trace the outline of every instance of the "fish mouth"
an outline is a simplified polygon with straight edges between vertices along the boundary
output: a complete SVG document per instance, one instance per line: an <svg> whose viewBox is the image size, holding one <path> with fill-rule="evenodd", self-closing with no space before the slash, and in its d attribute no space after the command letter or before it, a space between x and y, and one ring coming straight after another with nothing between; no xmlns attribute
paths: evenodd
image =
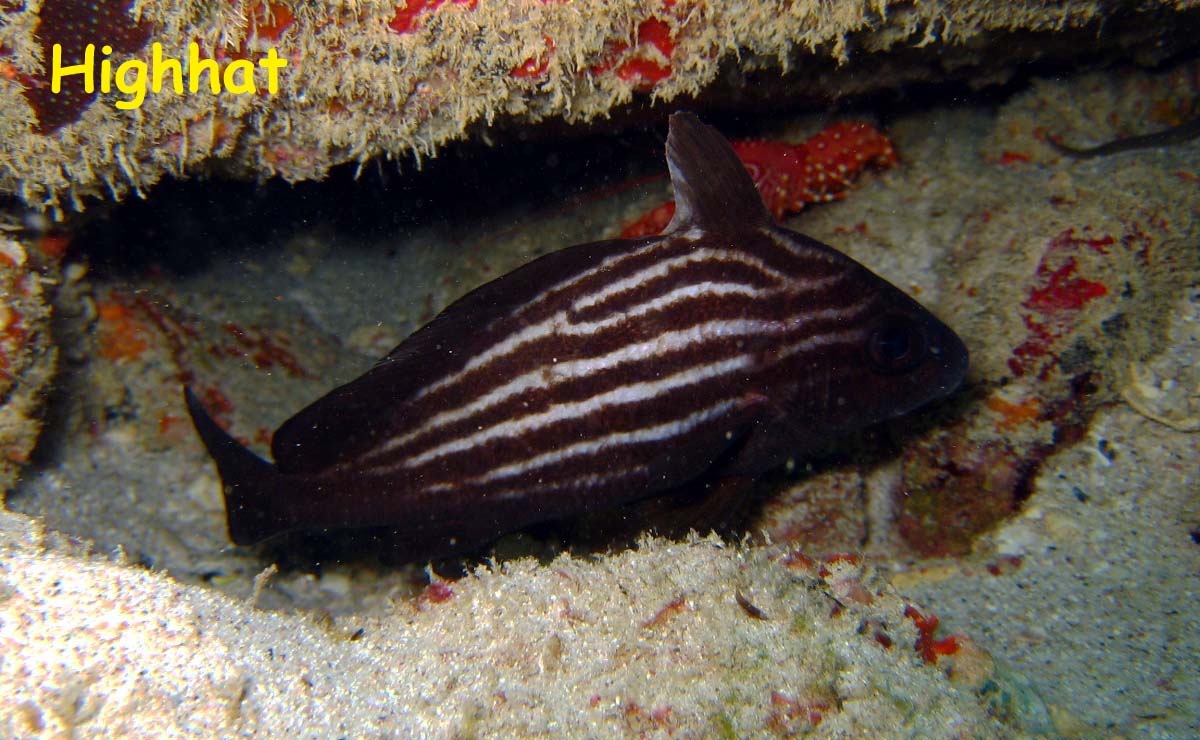
<svg viewBox="0 0 1200 740"><path fill-rule="evenodd" d="M935 397L947 395L961 386L969 369L970 363L969 351L960 337L946 325L939 321L935 321L927 328L928 342L928 352L937 364L938 370Z"/></svg>

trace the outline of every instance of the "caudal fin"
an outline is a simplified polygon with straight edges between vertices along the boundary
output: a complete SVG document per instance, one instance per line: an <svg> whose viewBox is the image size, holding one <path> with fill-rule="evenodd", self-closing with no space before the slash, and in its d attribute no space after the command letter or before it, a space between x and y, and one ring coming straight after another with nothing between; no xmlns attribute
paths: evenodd
<svg viewBox="0 0 1200 740"><path fill-rule="evenodd" d="M272 509L281 476L272 464L254 454L221 428L214 420L191 389L184 386L184 399L196 430L216 465L222 482L230 540L239 545L247 545L259 542L285 530L286 525Z"/></svg>

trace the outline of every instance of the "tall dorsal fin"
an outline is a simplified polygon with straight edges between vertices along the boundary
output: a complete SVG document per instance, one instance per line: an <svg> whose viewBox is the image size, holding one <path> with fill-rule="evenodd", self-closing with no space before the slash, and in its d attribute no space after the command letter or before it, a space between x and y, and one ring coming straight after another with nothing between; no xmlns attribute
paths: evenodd
<svg viewBox="0 0 1200 740"><path fill-rule="evenodd" d="M742 229L772 223L772 218L766 209L750 175L725 138L713 128L703 123L692 113L678 112L671 115L667 143L667 160L676 203L675 213L664 233L693 226Z"/></svg>

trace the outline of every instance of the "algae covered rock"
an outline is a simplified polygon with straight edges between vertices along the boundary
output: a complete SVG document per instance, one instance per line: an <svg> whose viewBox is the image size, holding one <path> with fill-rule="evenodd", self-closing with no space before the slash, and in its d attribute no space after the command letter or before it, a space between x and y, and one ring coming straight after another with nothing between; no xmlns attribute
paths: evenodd
<svg viewBox="0 0 1200 740"><path fill-rule="evenodd" d="M434 581L418 599L395 602L387 615L330 620L267 612L202 588L185 586L156 574L54 549L22 518L7 514L0 522L0 637L12 659L0 664L0 692L21 700L0 703L0 729L13 736L50 736L72 731L79 736L296 737L748 737L1001 738L1030 736L1009 718L991 717L988 704L1009 696L989 657L957 636L958 664L930 665L919 649L928 624L873 571L851 557L818 562L769 550L728 547L713 539L674 543L649 539L637 550L602 559L557 558L546 567L528 559L482 569L454 583Z"/></svg>
<svg viewBox="0 0 1200 740"><path fill-rule="evenodd" d="M49 334L50 310L44 299L42 279L38 273L28 268L26 250L16 241L0 236L0 491L7 490L14 481L21 465L28 460L41 428L41 410L43 393L54 372L56 353Z"/></svg>
<svg viewBox="0 0 1200 740"><path fill-rule="evenodd" d="M575 122L604 117L636 100L665 101L701 94L773 101L781 91L814 101L885 89L910 81L955 78L986 84L1009 76L1014 64L1041 58L1103 53L1161 58L1192 42L1184 3L1150 3L1180 14L1180 23L1162 23L1158 13L1127 14L1120 35L1089 33L1125 4L1110 1L1080 0L1064 3L918 3L853 0L776 3L754 0L725 3L659 0L539 2L535 0L362 0L350 3L331 0L117 1L98 6L84 0L33 0L0 5L0 190L42 210L81 209L87 197L140 194L166 174L183 175L215 169L250 177L320 178L336 163L365 161L378 155L427 157L441 145L504 118L519 127L549 117ZM757 75L766 69L791 72L786 78Z"/></svg>

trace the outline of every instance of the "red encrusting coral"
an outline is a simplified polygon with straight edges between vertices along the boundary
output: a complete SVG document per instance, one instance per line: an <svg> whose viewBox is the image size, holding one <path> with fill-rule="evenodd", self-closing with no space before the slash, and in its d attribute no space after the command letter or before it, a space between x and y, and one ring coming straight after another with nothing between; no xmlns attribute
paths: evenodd
<svg viewBox="0 0 1200 740"><path fill-rule="evenodd" d="M915 644L914 648L926 663L936 664L939 656L955 655L960 649L959 638L954 635L935 640L934 636L939 626L939 618L931 613L928 617L911 605L905 607L904 615L913 621L918 630L918 638Z"/></svg>
<svg viewBox="0 0 1200 740"><path fill-rule="evenodd" d="M35 243L37 251L43 256L52 261L59 261L66 255L72 244L71 235L65 232L51 231L40 236Z"/></svg>
<svg viewBox="0 0 1200 740"><path fill-rule="evenodd" d="M1009 166L1017 164L1023 164L1032 161L1032 155L1025 152L1009 150L1004 150L998 160L998 163L1005 166Z"/></svg>
<svg viewBox="0 0 1200 740"><path fill-rule="evenodd" d="M27 343L29 335L24 316L17 310L5 307L0 313L0 379L9 382L14 381L13 377L8 371L13 363L12 357L16 355Z"/></svg>
<svg viewBox="0 0 1200 740"><path fill-rule="evenodd" d="M416 30L420 16L434 11L447 0L409 0L405 4L397 6L395 14L387 25L392 31L403 34ZM478 0L451 0L453 4L464 5L469 10L473 10Z"/></svg>
<svg viewBox="0 0 1200 740"><path fill-rule="evenodd" d="M807 572L814 572L817 566L816 561L798 550L789 550L781 561L784 566L792 570Z"/></svg>
<svg viewBox="0 0 1200 740"><path fill-rule="evenodd" d="M734 140L731 144L753 179L768 208L777 219L799 211L807 204L832 201L844 196L856 177L868 167L891 167L898 161L895 150L889 139L876 128L866 123L845 121L832 124L800 144L762 140ZM648 212L621 231L621 238L633 238L660 233L674 215L674 202L668 202Z"/></svg>
<svg viewBox="0 0 1200 740"><path fill-rule="evenodd" d="M668 705L659 706L648 710L636 701L626 701L621 708L621 716L626 728L629 737L645 737L653 735L658 735L665 729L668 736L674 736L672 722L673 708Z"/></svg>
<svg viewBox="0 0 1200 740"><path fill-rule="evenodd" d="M146 334L148 327L124 300L115 296L100 302L97 307L99 321L98 330L98 351L101 357L111 361L131 360L140 357L150 346Z"/></svg>
<svg viewBox="0 0 1200 740"><path fill-rule="evenodd" d="M1116 240L1111 234L1096 238L1077 235L1075 228L1069 228L1052 238L1035 271L1033 283L1023 303L1023 321L1029 333L1026 339L1014 349L1008 365L1014 375L1020 377L1035 369L1039 370L1039 378L1044 379L1055 363L1053 348L1058 340L1071 332L1085 306L1092 301L1110 293L1105 284L1078 276L1080 254L1086 249L1105 255Z"/></svg>
<svg viewBox="0 0 1200 740"><path fill-rule="evenodd" d="M517 78L533 78L540 77L545 74L549 67L551 54L555 51L555 42L548 36L544 36L543 40L546 46L545 52L537 57L531 57L510 71L510 76Z"/></svg>
<svg viewBox="0 0 1200 740"><path fill-rule="evenodd" d="M272 42L279 41L284 32L292 25L294 18L292 11L284 4L263 1L254 6L249 13L250 35L262 39Z"/></svg>
<svg viewBox="0 0 1200 740"><path fill-rule="evenodd" d="M1076 273L1078 265L1074 259L1068 259L1064 265L1049 275L1045 286L1031 291L1029 297L1022 305L1043 314L1069 310L1077 311L1092 299L1107 295L1108 290L1102 283L1071 277ZM1044 274L1039 268L1039 276Z"/></svg>
<svg viewBox="0 0 1200 740"><path fill-rule="evenodd" d="M655 18L648 18L639 25L636 38L636 47L651 47L659 52L668 61L664 63L643 55L636 56L622 63L616 70L617 76L626 81L634 81L640 79L651 85L669 77L671 73L670 60L676 44L671 36L669 26L662 20Z"/></svg>
<svg viewBox="0 0 1200 740"><path fill-rule="evenodd" d="M996 423L997 431L1011 431L1023 425L1035 422L1042 414L1041 401L1035 397L1028 398L1018 403L1011 402L999 396L991 396L985 401L985 405L991 410L999 415L1000 419Z"/></svg>
<svg viewBox="0 0 1200 740"><path fill-rule="evenodd" d="M746 165L772 213L778 218L800 210L807 204L842 198L855 179L868 166L889 167L898 162L894 146L881 131L864 122L840 121L827 127L797 147L781 142L754 140L739 140L732 146Z"/></svg>
<svg viewBox="0 0 1200 740"><path fill-rule="evenodd" d="M63 77L61 91L55 94L51 89L51 66L54 44L61 45L62 65L82 64L87 44L95 44L95 64L99 65L102 55L101 46L110 45L116 53L135 53L143 47L151 35L152 26L144 20L135 21L129 12L134 0L114 0L98 3L91 0L45 0L39 12L39 23L34 33L40 43L45 68L41 75L32 78L24 93L38 118L36 132L46 135L78 120L95 99L95 92L86 93L83 75L74 74Z"/></svg>
<svg viewBox="0 0 1200 740"><path fill-rule="evenodd" d="M892 485L898 534L918 554L929 557L958 556L970 551L977 535L1005 520L1032 494L1040 469L1053 453L1078 442L1086 432L1093 413L1109 395L1104 389L1114 368L1097 359L1122 350L1126 301L1136 300L1145 277L1139 270L1154 266L1157 228L1166 234L1167 226L1124 218L1120 232L1085 226L1058 229L1045 239L1042 251L1020 290L1016 317L1026 330L1013 343L1005 364L1016 380L991 390L977 389L988 431L965 420L922 440L905 452L900 474ZM990 216L986 211L979 217L986 222Z"/></svg>
<svg viewBox="0 0 1200 740"><path fill-rule="evenodd" d="M651 17L639 23L633 45L622 41L611 41L606 45L601 62L591 67L591 73L598 76L614 69L617 76L624 81L637 84L639 90L648 91L657 83L669 77L672 73L671 60L676 44L669 25L659 18ZM634 53L630 56L626 54L632 49Z"/></svg>
<svg viewBox="0 0 1200 740"><path fill-rule="evenodd" d="M210 411L213 417L222 428L228 431L230 424L227 417L233 412L234 407L231 401L218 388L210 386L195 388L206 409Z"/></svg>
<svg viewBox="0 0 1200 740"><path fill-rule="evenodd" d="M248 329L233 322L224 322L223 329L236 340L237 346L226 346L223 351L231 357L247 357L258 369L267 369L277 366L281 367L295 377L313 377L306 369L301 366L295 355L283 346L288 340L278 334L274 337L260 330Z"/></svg>
<svg viewBox="0 0 1200 740"><path fill-rule="evenodd" d="M659 627L667 623L671 618L680 613L692 609L685 596L680 595L663 607L652 617L642 624L643 629L650 629Z"/></svg>
<svg viewBox="0 0 1200 740"><path fill-rule="evenodd" d="M860 555L849 553L836 553L828 556L824 559L823 564L818 571L818 575L822 578L827 578L832 572L830 568L839 564L846 564L856 566L861 565L862 559Z"/></svg>
<svg viewBox="0 0 1200 740"><path fill-rule="evenodd" d="M773 690L769 699L771 708L766 723L767 728L775 734L782 737L795 737L807 734L822 723L825 715L834 707L836 698L825 695L832 693L814 691L813 697L803 697Z"/></svg>
<svg viewBox="0 0 1200 740"><path fill-rule="evenodd" d="M1004 556L995 562L989 563L985 566L986 571L992 576L999 577L1013 573L1021 567L1024 559L1020 556Z"/></svg>
<svg viewBox="0 0 1200 740"><path fill-rule="evenodd" d="M454 590L445 582L435 580L428 584L416 598L415 606L419 611L423 611L431 606L445 603L451 600L455 594Z"/></svg>

